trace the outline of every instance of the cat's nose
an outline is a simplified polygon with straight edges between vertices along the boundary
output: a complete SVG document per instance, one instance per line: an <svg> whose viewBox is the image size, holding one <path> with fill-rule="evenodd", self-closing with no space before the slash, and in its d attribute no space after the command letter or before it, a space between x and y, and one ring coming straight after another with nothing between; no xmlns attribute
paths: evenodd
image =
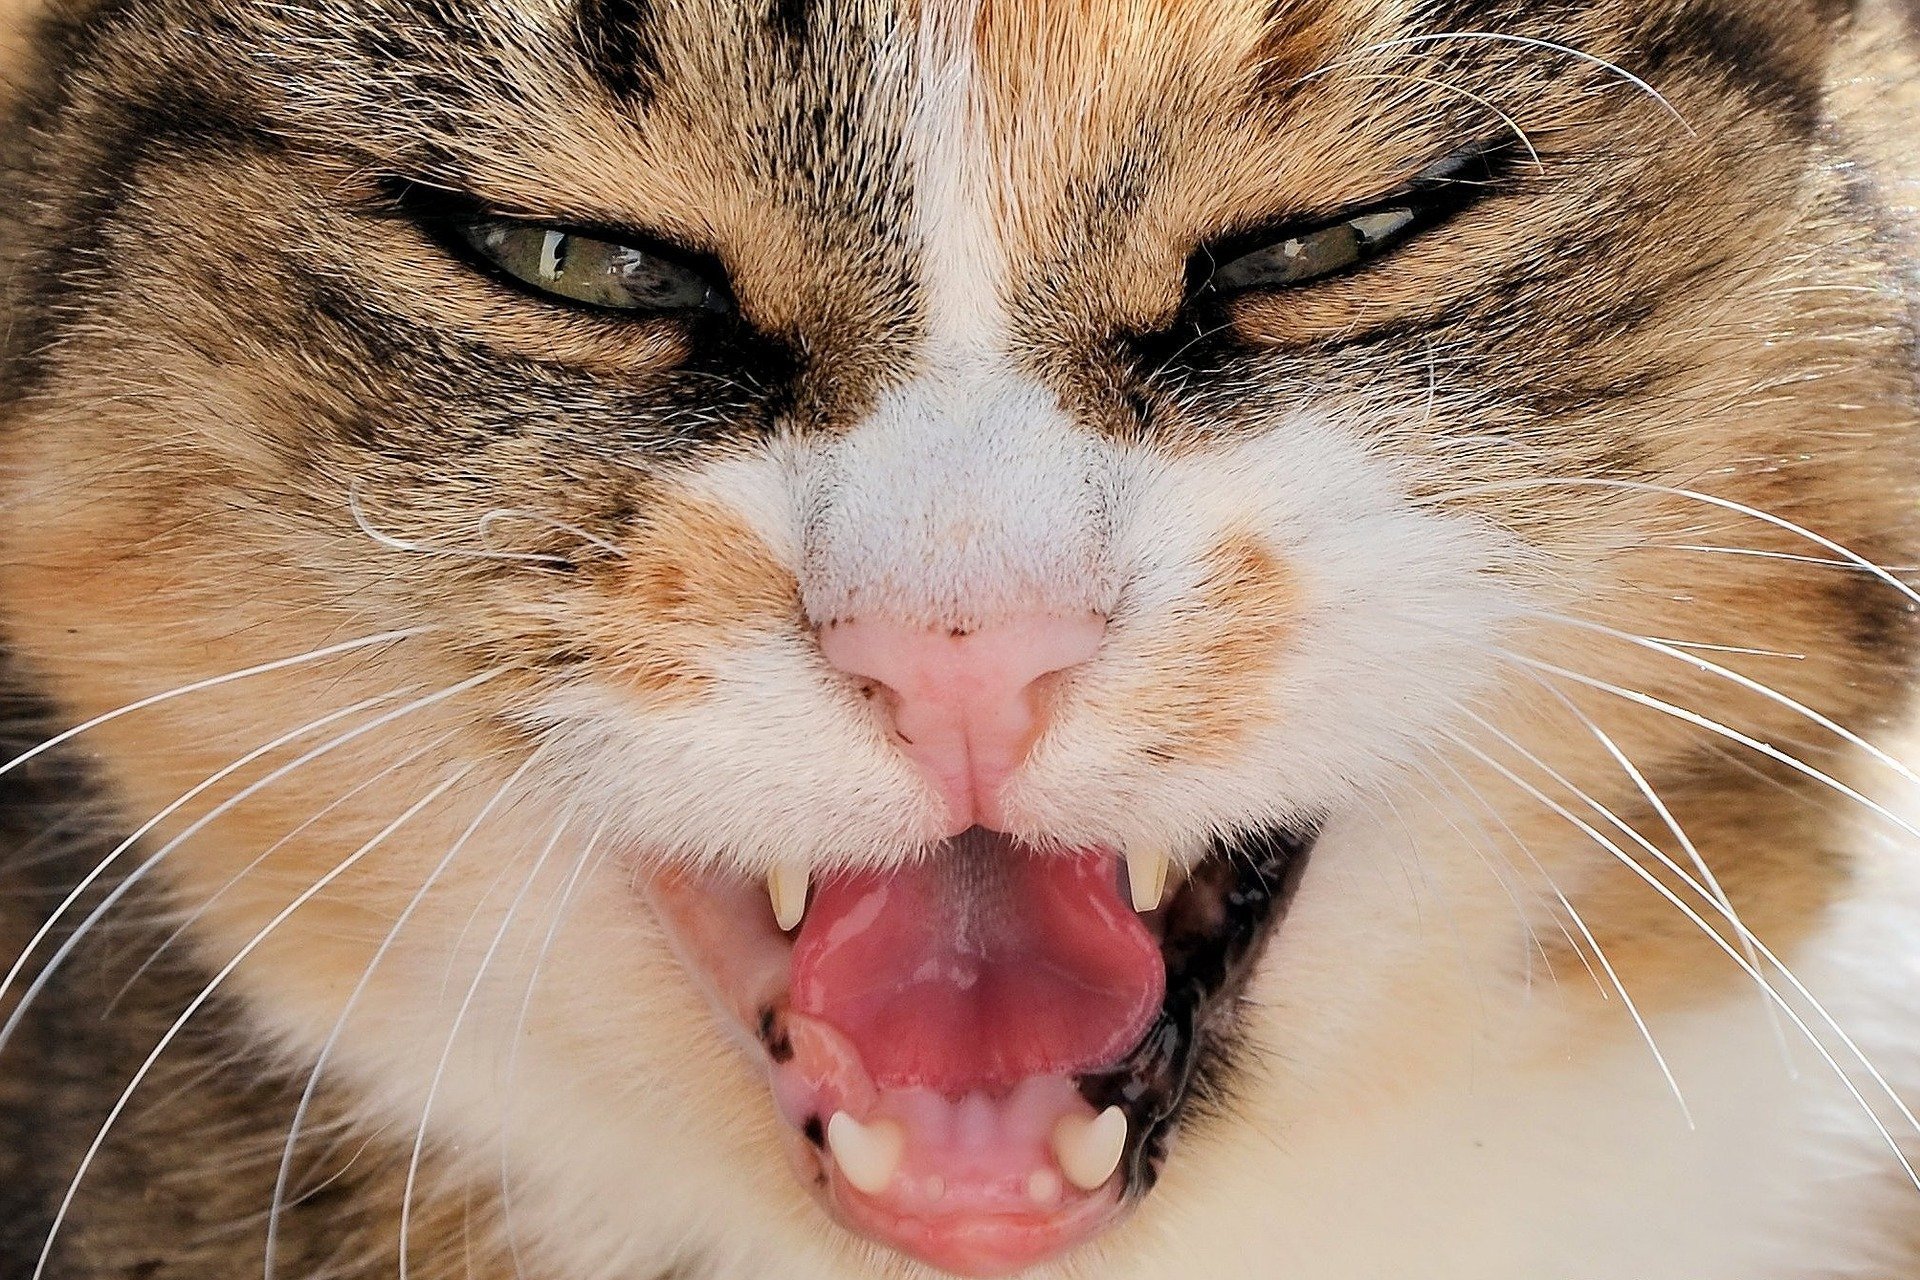
<svg viewBox="0 0 1920 1280"><path fill-rule="evenodd" d="M1092 659L1099 650L1107 629L1107 619L1090 613L1073 616L1022 615L975 630L932 630L876 618L831 624L820 632L821 652L834 667L871 683L871 693L901 748L945 802L950 836L976 825L1000 826L999 794L1046 728L1055 677Z"/></svg>

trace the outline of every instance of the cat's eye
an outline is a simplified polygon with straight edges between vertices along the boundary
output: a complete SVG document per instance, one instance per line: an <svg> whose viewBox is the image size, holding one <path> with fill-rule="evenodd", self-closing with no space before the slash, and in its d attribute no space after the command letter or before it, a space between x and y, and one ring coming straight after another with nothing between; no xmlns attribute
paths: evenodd
<svg viewBox="0 0 1920 1280"><path fill-rule="evenodd" d="M1426 170L1401 192L1363 207L1307 223L1232 237L1223 245L1208 246L1195 263L1199 289L1219 295L1295 287L1340 276L1392 252L1416 236L1434 228L1494 189L1510 158L1501 147L1461 152Z"/></svg>
<svg viewBox="0 0 1920 1280"><path fill-rule="evenodd" d="M734 308L731 296L715 271L660 251L606 239L560 227L518 221L484 218L456 223L455 231L462 243L485 262L513 280L546 295L595 308L646 314L726 313Z"/></svg>
<svg viewBox="0 0 1920 1280"><path fill-rule="evenodd" d="M1332 276L1366 262L1396 246L1420 221L1418 213L1412 206L1379 209L1312 230L1290 235L1278 242L1234 258L1216 269L1209 280L1210 288L1225 292L1292 286Z"/></svg>

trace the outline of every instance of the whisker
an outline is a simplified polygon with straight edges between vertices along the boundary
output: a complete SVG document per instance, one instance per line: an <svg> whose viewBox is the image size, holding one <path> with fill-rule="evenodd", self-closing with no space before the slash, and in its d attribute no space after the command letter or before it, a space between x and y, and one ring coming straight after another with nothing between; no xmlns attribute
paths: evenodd
<svg viewBox="0 0 1920 1280"><path fill-rule="evenodd" d="M1770 964L1834 1034L1880 1089L1884 1091L1907 1123L1920 1133L1920 1120L1853 1038L1777 953L1752 931L1722 895L1711 894L1666 853L1583 791L1574 786L1538 757L1483 721L1482 725L1500 737L1557 782L1585 801L1620 831L1679 879L1685 887L1698 894L1718 911L1741 937L1751 953L1755 951ZM1777 1005L1781 1000L1779 994L1760 974L1756 967L1743 966ZM1811 1038L1812 1032L1796 1017L1795 1023ZM1637 862L1628 861L1637 874L1646 874Z"/></svg>
<svg viewBox="0 0 1920 1280"><path fill-rule="evenodd" d="M470 765L440 783L284 907L231 958L200 991L166 1031L119 1096L86 1151L62 1198L39 1254L31 1280L44 1280L57 1236L69 1213L86 1175L136 1090L187 1024L255 950L290 917L366 857L393 834L458 783L472 770Z"/></svg>
<svg viewBox="0 0 1920 1280"><path fill-rule="evenodd" d="M166 819L210 788L261 758L308 734L340 719L362 712L407 692L403 691L367 699L309 722L242 756L192 788L154 815L99 860L55 908L18 953L4 977L0 979L0 998L10 991L33 955L65 916L119 858ZM5 1043L5 1034L0 1032L0 1045Z"/></svg>
<svg viewBox="0 0 1920 1280"><path fill-rule="evenodd" d="M280 1214L285 1204L298 1137L316 1096L322 1075L346 1026L373 979L374 973L440 878L510 792L531 772L551 744L543 740L494 792L431 871L407 903L368 962L319 1051L292 1117L270 1204L266 1238L263 1280L273 1280Z"/></svg>
<svg viewBox="0 0 1920 1280"><path fill-rule="evenodd" d="M1916 605L1920 605L1920 591L1899 579L1893 572L1836 541L1786 518L1744 503L1695 490L1647 482L1591 477L1540 477L1530 479L1482 482L1449 490L1449 498L1470 496L1475 493L1542 487L1593 487L1677 497L1698 502L1752 518L1784 530L1833 552L1848 563L1869 573L1897 591Z"/></svg>
<svg viewBox="0 0 1920 1280"><path fill-rule="evenodd" d="M1797 662L1807 661L1808 654L1749 647L1678 640L1667 637L1645 637L1680 649L1704 652L1714 652L1732 655L1758 657Z"/></svg>
<svg viewBox="0 0 1920 1280"><path fill-rule="evenodd" d="M574 814L574 807L570 805L530 870L521 888L509 905L493 938L481 959L471 983L456 1013L430 1083L412 1146L400 1204L398 1280L408 1280L410 1273L409 1254L412 1207L431 1114L461 1030L493 961L544 867L563 836Z"/></svg>
<svg viewBox="0 0 1920 1280"><path fill-rule="evenodd" d="M87 732L128 715L183 697L227 684L383 644L389 644L435 631L435 627L424 626L386 632L329 646L198 681L141 699L97 716L48 738L0 766L1 777L43 754Z"/></svg>
<svg viewBox="0 0 1920 1280"><path fill-rule="evenodd" d="M1499 869L1481 841L1470 838L1450 813L1442 811L1441 818L1462 844L1472 848L1513 907L1531 943L1528 955L1526 978L1529 991L1534 987L1533 957L1537 954L1551 979L1554 975L1552 962L1525 907L1508 874L1516 870L1505 858L1506 874ZM1418 768L1419 773L1437 793L1444 790L1430 771L1423 765ZM1476 822L1483 836L1488 834L1483 823Z"/></svg>
<svg viewBox="0 0 1920 1280"><path fill-rule="evenodd" d="M1477 785L1468 780L1448 761L1448 768L1459 777L1468 791L1503 830L1514 846L1522 852L1553 896L1562 913L1580 933L1584 943L1576 941L1565 924L1561 924L1562 933L1581 960L1602 999L1611 1001L1616 993L1594 967L1600 945L1583 917L1574 906L1557 881ZM1588 956L1589 947L1597 953L1593 959Z"/></svg>
<svg viewBox="0 0 1920 1280"><path fill-rule="evenodd" d="M1702 916L1656 876L1602 832L1477 748L1455 738L1455 745L1471 753L1607 850L1618 862L1676 908L1717 947L1748 975L1802 1034L1855 1100L1916 1187L1920 1187L1920 1175L1849 1073L1804 1018L1756 967ZM1920 1122L1867 1056L1759 938L1747 931L1746 936L1796 987L1918 1134ZM1650 851L1671 873L1715 907L1719 906L1685 870L1649 842ZM1495 729L1493 733L1533 764L1551 773L1551 767ZM1611 813L1582 791L1570 788L1598 812ZM1745 929L1737 918L1728 922L1737 930ZM1621 829L1637 836L1628 825Z"/></svg>
<svg viewBox="0 0 1920 1280"><path fill-rule="evenodd" d="M1679 1108L1685 1123L1690 1130L1697 1128L1692 1111L1674 1074L1649 1025L1599 941L1581 914L1528 848L1522 842L1521 847L1546 881L1561 907L1581 934L1649 1049ZM1492 767L1501 768L1495 762L1456 736L1450 734L1446 736L1454 746L1477 756ZM1479 717L1462 707L1462 711L1478 721Z"/></svg>
<svg viewBox="0 0 1920 1280"><path fill-rule="evenodd" d="M1568 697L1543 679L1539 679L1540 685L1555 697L1597 740L1631 781L1681 847L1702 884L1711 892L1701 892L1719 906L1720 912L1739 934L1743 952L1754 969L1759 970L1760 957L1752 932L1745 924L1730 896L1694 842L1643 773L1608 734ZM1788 1055L1787 1042L1776 1011L1770 1002L1762 1001L1789 1072L1796 1073L1797 1069ZM1609 816L1623 829L1639 840L1639 833L1609 812ZM1554 779L1564 785L1570 785L1556 774Z"/></svg>
<svg viewBox="0 0 1920 1280"><path fill-rule="evenodd" d="M1845 560L1752 548L1705 544L1667 544L1649 543L1638 549L1662 550L1759 558L1854 571L1859 571L1862 567ZM1893 573L1920 573L1920 566L1883 566Z"/></svg>
<svg viewBox="0 0 1920 1280"><path fill-rule="evenodd" d="M504 1073L503 1109L500 1126L503 1137L511 1127L512 1108L525 1028L542 970L568 913L574 894L589 868L599 866L607 855L603 853L596 857L596 851L611 822L604 819L588 838L563 887L540 949L530 970L524 996L516 1018ZM506 1146L503 1140L500 1155L501 1212L509 1253L518 1275L525 1275L512 1201L511 1179Z"/></svg>
<svg viewBox="0 0 1920 1280"><path fill-rule="evenodd" d="M1618 697L1685 722L1742 745L1797 772L1851 800L1910 835L1920 838L1920 829L1883 805L1829 774L1774 746L1698 713L1654 697L1537 659L1500 650L1507 659Z"/></svg>
<svg viewBox="0 0 1920 1280"><path fill-rule="evenodd" d="M359 530L376 543L389 549L416 554L496 561L566 565L572 564L566 557L551 554L506 552L456 547L406 540L384 532L374 526L364 512L358 497L359 481L357 477L349 486L347 498L349 511Z"/></svg>
<svg viewBox="0 0 1920 1280"><path fill-rule="evenodd" d="M104 1021L118 1003L163 956L184 935L223 897L292 841L341 806L459 736L462 730L456 728L412 750L331 800L268 846L187 914L154 949L122 986L102 1016Z"/></svg>
<svg viewBox="0 0 1920 1280"><path fill-rule="evenodd" d="M1529 135L1513 116L1483 96L1446 81L1403 73L1377 72L1348 74L1345 78L1352 81L1378 80L1428 86L1468 99L1497 117L1527 151L1531 164L1537 169L1544 171L1544 163ZM1427 421L1431 420L1431 404Z"/></svg>
<svg viewBox="0 0 1920 1280"><path fill-rule="evenodd" d="M0 1030L0 1053L5 1049L32 1004L92 928L175 849L215 821L267 787L342 746L411 713L456 696L503 674L505 668L495 668L448 688L385 713L309 751L253 783L215 807L165 843L117 884L60 946L25 991Z"/></svg>
<svg viewBox="0 0 1920 1280"><path fill-rule="evenodd" d="M628 559L628 553L617 545L578 526L542 513L519 509L495 509L479 521L479 530L483 543L490 543L492 527L497 521L514 519L543 524L569 534L620 559Z"/></svg>
<svg viewBox="0 0 1920 1280"><path fill-rule="evenodd" d="M1374 43L1341 58L1302 77L1295 83L1304 83L1330 73L1343 63L1399 48L1433 43L1481 40L1509 43L1562 54L1605 70L1646 94L1690 134L1697 137L1698 132L1662 93L1644 79L1608 60L1574 47L1548 40L1504 32L1444 32L1408 36Z"/></svg>
<svg viewBox="0 0 1920 1280"><path fill-rule="evenodd" d="M1815 709L1763 683L1725 666L1674 646L1668 642L1557 613L1536 612L1534 616L1612 638L1656 652L1745 688L1797 714L1861 750L1905 780L1920 787L1920 774L1899 759Z"/></svg>

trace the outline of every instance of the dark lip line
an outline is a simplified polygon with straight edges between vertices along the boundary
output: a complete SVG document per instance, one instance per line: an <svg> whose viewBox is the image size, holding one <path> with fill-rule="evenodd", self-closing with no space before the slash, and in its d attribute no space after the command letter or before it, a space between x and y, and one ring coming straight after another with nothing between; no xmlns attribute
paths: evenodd
<svg viewBox="0 0 1920 1280"><path fill-rule="evenodd" d="M1117 1105L1127 1114L1129 1139L1123 1162L1126 1195L1133 1200L1145 1196L1156 1183L1173 1134L1190 1102L1199 1071L1210 1054L1219 1054L1237 1016L1238 1001L1268 943L1285 916L1325 824L1318 819L1294 829L1275 827L1232 840L1218 840L1168 907L1162 949L1167 969L1167 994L1157 1019L1133 1051L1115 1067L1078 1077L1079 1092L1097 1111Z"/></svg>

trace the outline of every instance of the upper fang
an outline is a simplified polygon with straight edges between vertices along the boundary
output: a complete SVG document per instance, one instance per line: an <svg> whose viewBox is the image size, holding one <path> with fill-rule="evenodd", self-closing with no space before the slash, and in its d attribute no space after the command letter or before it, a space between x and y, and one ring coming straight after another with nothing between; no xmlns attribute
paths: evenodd
<svg viewBox="0 0 1920 1280"><path fill-rule="evenodd" d="M1157 909L1162 903L1169 872L1170 860L1169 855L1150 847L1128 849L1126 856L1129 885L1132 903L1136 911L1144 913Z"/></svg>
<svg viewBox="0 0 1920 1280"><path fill-rule="evenodd" d="M800 924L806 911L810 880L809 872L806 867L790 863L779 863L768 873L767 886L776 922L783 931L790 932Z"/></svg>

